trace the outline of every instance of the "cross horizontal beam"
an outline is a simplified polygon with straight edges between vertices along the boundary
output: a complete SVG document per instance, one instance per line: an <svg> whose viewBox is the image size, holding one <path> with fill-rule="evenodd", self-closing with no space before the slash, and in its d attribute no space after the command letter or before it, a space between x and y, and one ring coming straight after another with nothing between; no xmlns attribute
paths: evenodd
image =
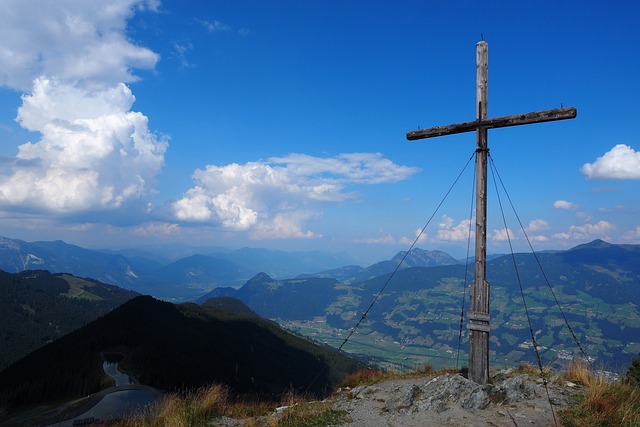
<svg viewBox="0 0 640 427"><path fill-rule="evenodd" d="M407 132L406 137L409 140L415 140L454 134L475 131L480 128L488 129L514 126L575 118L577 115L577 110L572 107L567 107L523 114L514 115L449 125L445 126L438 126L427 129L423 129Z"/></svg>

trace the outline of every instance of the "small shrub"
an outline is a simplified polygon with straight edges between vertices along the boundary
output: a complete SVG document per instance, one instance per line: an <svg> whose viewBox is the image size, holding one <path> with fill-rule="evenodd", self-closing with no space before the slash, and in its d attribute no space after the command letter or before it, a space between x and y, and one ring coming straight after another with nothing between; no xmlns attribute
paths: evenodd
<svg viewBox="0 0 640 427"><path fill-rule="evenodd" d="M530 364L525 362L521 362L518 366L516 370L517 373L531 375L539 375L540 371L539 369Z"/></svg>
<svg viewBox="0 0 640 427"><path fill-rule="evenodd" d="M627 380L631 385L636 387L640 387L640 357L639 358L633 358L631 365L628 369L627 374Z"/></svg>
<svg viewBox="0 0 640 427"><path fill-rule="evenodd" d="M436 372L435 371L432 365L428 363L425 363L422 369L417 368L416 373L421 374L428 375L432 375Z"/></svg>

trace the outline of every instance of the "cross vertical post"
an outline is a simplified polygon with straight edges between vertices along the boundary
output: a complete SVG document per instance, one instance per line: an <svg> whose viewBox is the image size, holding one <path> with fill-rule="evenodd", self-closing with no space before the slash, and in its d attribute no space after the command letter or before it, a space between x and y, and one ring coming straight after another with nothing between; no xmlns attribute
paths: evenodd
<svg viewBox="0 0 640 427"><path fill-rule="evenodd" d="M476 121L467 122L407 132L406 136L408 140L414 140L474 131L476 132L476 213L475 276L470 288L470 308L467 314L469 334L469 379L480 384L487 384L489 374L490 286L486 278L486 229L487 207L487 172L488 148L487 133L489 129L576 118L577 110L572 107L562 108L488 119L488 44L483 41L476 44Z"/></svg>
<svg viewBox="0 0 640 427"><path fill-rule="evenodd" d="M487 164L488 152L487 129L479 125L476 130L476 222L475 267L474 281L471 285L470 294L470 310L468 314L469 322L468 327L470 331L469 340L469 379L480 384L485 384L488 380L489 361L488 363L489 333L490 329L489 298L490 291L489 284L486 280L486 227L487 205ZM486 42L482 41L476 45L476 66L477 70L476 87L477 119L478 123L488 118L488 47Z"/></svg>

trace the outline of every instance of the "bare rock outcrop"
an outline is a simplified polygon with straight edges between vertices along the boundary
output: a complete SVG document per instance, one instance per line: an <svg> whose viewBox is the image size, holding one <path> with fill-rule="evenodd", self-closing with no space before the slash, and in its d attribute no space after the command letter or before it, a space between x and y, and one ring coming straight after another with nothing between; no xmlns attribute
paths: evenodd
<svg viewBox="0 0 640 427"><path fill-rule="evenodd" d="M445 374L431 377L411 378L383 381L375 384L356 387L350 390L343 390L335 395L334 408L347 411L350 421L345 426L440 426L452 425L459 426L515 426L523 425L552 426L556 424L558 409L567 406L571 395L580 391L548 381L546 389L542 379L523 374L513 374L509 371L503 371L492 377L492 383L485 385L479 385L457 374Z"/></svg>

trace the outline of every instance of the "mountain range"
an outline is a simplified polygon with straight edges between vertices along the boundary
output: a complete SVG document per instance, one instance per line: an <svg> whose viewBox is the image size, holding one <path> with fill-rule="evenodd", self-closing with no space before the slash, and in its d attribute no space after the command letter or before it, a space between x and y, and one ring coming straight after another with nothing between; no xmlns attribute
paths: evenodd
<svg viewBox="0 0 640 427"><path fill-rule="evenodd" d="M60 241L32 242L0 237L0 270L13 273L29 270L45 270L55 273L68 273L78 277L88 277L107 284L177 302L194 300L213 288L220 286L239 286L258 272L265 271L275 277L284 278L341 266L343 262L351 262L347 254L316 251L302 252L288 252L264 249L246 248L231 250L216 247L204 248L154 247L143 249L129 249L120 251L87 249Z"/></svg>
<svg viewBox="0 0 640 427"><path fill-rule="evenodd" d="M48 373L37 367L55 359L54 376L67 379L74 375L71 367L76 364L83 380L65 390L50 385L32 392L36 401L57 392L67 397L103 386L98 368L102 352L122 352L124 367L147 384L165 389L198 386L202 378L237 382L237 392L274 393L284 387L277 374L266 374L260 387L254 389L258 376L230 377L236 363L214 359L219 351L237 361L242 348L253 348L260 341L275 354L274 366L283 371L299 365L289 357L297 351L288 347L283 354L276 350L289 341L289 331L307 338L297 346L325 349L337 348L384 366L405 369L428 364L437 367L465 365L468 338L464 315L468 309L468 289L473 269L442 252L417 249L367 267L329 263L330 256L286 268L294 273L288 277L281 268L254 273L255 269L275 259L292 261L313 255L261 250L218 251L216 255L186 254L174 260L154 258L131 249L126 255L91 251L60 242L26 242L0 239L0 261L20 272L0 274L1 299L0 330L5 331L4 342L24 342L25 337L35 337L18 356L33 352L17 361L15 355L3 361L7 367L0 372L0 384L9 384L3 398L8 405L30 394L19 387L20 372L33 371L37 377ZM523 361L535 362L532 333L544 365L560 366L575 357L585 358L598 366L618 371L640 352L640 245L617 245L598 240L568 250L494 257L487 262L487 278L491 285L490 363L494 366L514 366ZM172 298L198 297L197 303L171 304L68 273L81 270L84 277L126 278L129 287ZM46 271L22 270L52 266L67 272L53 274ZM56 308L56 318L75 318L77 324L52 319L49 308ZM356 362L341 359L328 365L354 367ZM319 394L342 373L325 379ZM218 371L206 366L213 360L226 367ZM185 354L202 354L202 361L186 360ZM241 363L258 368L258 364L248 356ZM330 265L311 274L310 267ZM263 334L281 337L271 343ZM304 363L316 369L319 365L310 359ZM24 333L22 326L33 328ZM94 308L103 303L103 311Z"/></svg>
<svg viewBox="0 0 640 427"><path fill-rule="evenodd" d="M465 362L468 336L464 314L468 309L468 285L472 279L473 268L460 264L400 268L391 278L392 262L381 262L366 268L346 267L286 280L275 279L263 273L257 275L240 288L217 288L203 297L224 296L240 299L260 315L276 320L291 330L337 347L370 306L371 310L361 322L359 329L344 348L355 353L365 354L398 367L410 368L427 361L434 366L449 366ZM493 364L511 366L521 360L535 361L531 332L533 331L544 363L561 365L574 357L586 358L614 370L627 365L640 350L640 245L615 245L597 240L570 250L497 257L487 262L487 277L491 285L491 359Z"/></svg>

